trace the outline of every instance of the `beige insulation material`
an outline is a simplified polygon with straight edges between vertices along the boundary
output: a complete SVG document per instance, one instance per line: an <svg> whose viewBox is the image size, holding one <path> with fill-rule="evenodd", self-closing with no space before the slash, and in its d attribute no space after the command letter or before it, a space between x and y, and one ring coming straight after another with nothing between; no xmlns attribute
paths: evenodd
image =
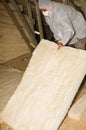
<svg viewBox="0 0 86 130"><path fill-rule="evenodd" d="M0 65L0 110L1 112L4 108L6 104L16 89L16 88L19 84L19 82L20 82L23 75L23 72L12 68L8 68Z"/></svg>
<svg viewBox="0 0 86 130"><path fill-rule="evenodd" d="M86 121L86 94L83 95L85 96L83 96L73 105L68 114L69 117L73 119L80 120L82 119Z"/></svg>
<svg viewBox="0 0 86 130"><path fill-rule="evenodd" d="M70 106L73 100L86 73L86 51L76 49L69 47L63 47L59 50L57 49L57 45L54 43L46 40L42 40L39 44L38 46L33 53L33 55L27 68L20 83L12 97L9 101L5 108L0 115L0 118L15 130L57 130L62 121L67 113Z"/></svg>

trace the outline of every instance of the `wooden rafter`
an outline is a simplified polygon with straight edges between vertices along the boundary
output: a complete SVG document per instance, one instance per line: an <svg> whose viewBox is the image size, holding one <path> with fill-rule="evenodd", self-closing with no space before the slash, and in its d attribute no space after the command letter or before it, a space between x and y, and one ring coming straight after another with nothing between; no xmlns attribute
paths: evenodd
<svg viewBox="0 0 86 130"><path fill-rule="evenodd" d="M43 39L44 38L43 34L43 30L42 26L41 17L39 9L37 0L34 0L36 11L37 18L39 31L40 33L40 39Z"/></svg>
<svg viewBox="0 0 86 130"><path fill-rule="evenodd" d="M29 48L32 49L32 48L29 43L30 43L29 40L25 34L22 27L20 25L13 12L10 8L6 1L5 0L1 0L1 1L6 9L8 13L12 19L17 28L25 41Z"/></svg>
<svg viewBox="0 0 86 130"><path fill-rule="evenodd" d="M14 7L20 19L24 25L24 26L28 33L28 37L31 44L34 48L37 46L37 42L35 38L34 34L31 30L31 28L25 18L21 13L21 11L15 0L10 0L11 3Z"/></svg>

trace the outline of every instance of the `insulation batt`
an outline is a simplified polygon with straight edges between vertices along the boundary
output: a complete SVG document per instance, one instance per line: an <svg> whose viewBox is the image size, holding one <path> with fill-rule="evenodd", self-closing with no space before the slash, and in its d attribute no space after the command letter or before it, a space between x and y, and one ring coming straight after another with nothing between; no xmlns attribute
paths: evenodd
<svg viewBox="0 0 86 130"><path fill-rule="evenodd" d="M33 55L27 68L19 85L13 95L4 109L1 113L0 116L1 120L5 122L15 130L57 130L68 111L73 100L86 73L86 51L64 46L59 50L57 49L57 45L54 43L46 40L42 40L37 47L33 53Z"/></svg>
<svg viewBox="0 0 86 130"><path fill-rule="evenodd" d="M69 112L68 115L70 118L75 119L80 121L82 118L85 122L86 120L86 94L84 94L72 107Z"/></svg>

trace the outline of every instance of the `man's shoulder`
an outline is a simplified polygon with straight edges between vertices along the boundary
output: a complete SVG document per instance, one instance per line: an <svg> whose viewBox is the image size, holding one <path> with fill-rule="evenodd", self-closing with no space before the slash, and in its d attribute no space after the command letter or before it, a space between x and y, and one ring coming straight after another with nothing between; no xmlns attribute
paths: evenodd
<svg viewBox="0 0 86 130"><path fill-rule="evenodd" d="M52 3L54 7L54 9L56 9L60 11L75 11L75 10L71 5L67 5L63 3L58 2L54 2L54 0Z"/></svg>

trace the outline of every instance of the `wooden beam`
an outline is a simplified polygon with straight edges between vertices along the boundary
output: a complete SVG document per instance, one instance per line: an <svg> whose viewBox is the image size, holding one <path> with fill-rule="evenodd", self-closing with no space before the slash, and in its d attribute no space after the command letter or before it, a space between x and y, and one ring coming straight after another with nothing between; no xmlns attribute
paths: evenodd
<svg viewBox="0 0 86 130"><path fill-rule="evenodd" d="M43 39L44 38L43 33L43 29L42 24L41 17L39 9L37 0L34 0L36 11L37 16L38 26L40 34L40 39Z"/></svg>
<svg viewBox="0 0 86 130"><path fill-rule="evenodd" d="M30 50L32 50L32 48L30 44L29 45L30 42L26 35L25 34L22 27L20 25L14 14L8 5L6 1L7 0L2 0L0 1L4 4L3 5L6 9L8 13L12 19L17 28L25 41Z"/></svg>
<svg viewBox="0 0 86 130"><path fill-rule="evenodd" d="M29 0L26 0L26 4L28 15L28 20L29 26L30 26L33 33L34 33L34 26L33 19L32 15L31 4Z"/></svg>
<svg viewBox="0 0 86 130"><path fill-rule="evenodd" d="M25 29L27 30L30 43L34 48L37 46L37 42L35 38L34 34L31 30L31 28L24 17L21 13L21 11L17 4L15 0L10 0L11 3L15 9L19 17L24 25Z"/></svg>

